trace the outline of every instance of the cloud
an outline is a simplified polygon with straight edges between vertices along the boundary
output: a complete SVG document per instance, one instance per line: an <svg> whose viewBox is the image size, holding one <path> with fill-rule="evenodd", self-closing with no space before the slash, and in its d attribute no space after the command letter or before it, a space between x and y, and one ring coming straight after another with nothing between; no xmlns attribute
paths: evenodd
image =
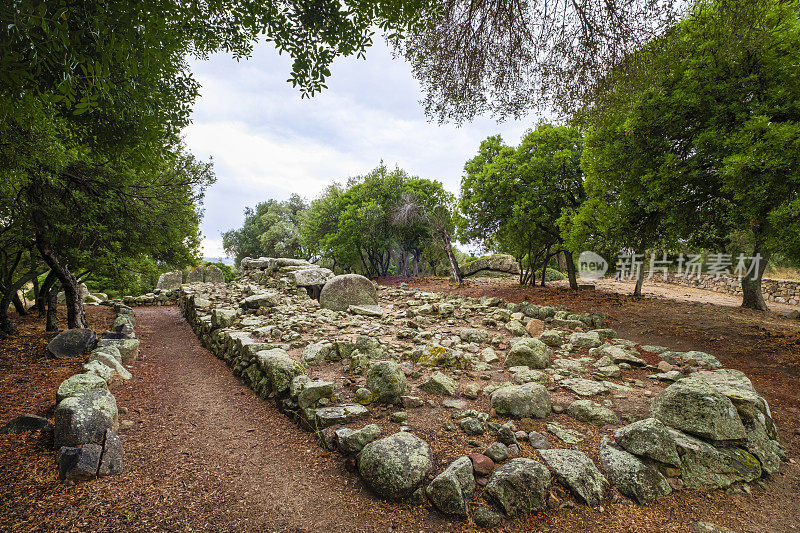
<svg viewBox="0 0 800 533"><path fill-rule="evenodd" d="M290 68L290 61L265 45L258 47L251 60L238 62L221 54L191 66L202 86L200 98L195 106L192 123L184 132L187 147L200 157L213 158L218 181L207 193L202 229L206 237L204 246L218 255L221 249L220 232L242 225L244 208L269 198L284 199L294 192L310 199L319 195L328 183L368 172L382 160L389 166L397 165L411 174L439 180L453 193L458 193L463 164L476 154L480 141L500 132L508 143L516 143L533 120L499 124L482 117L462 127L429 123L418 103L422 95L406 63L393 59L385 44L377 43L368 53L368 60L340 59L334 64L328 90L311 99L301 99L300 93L285 82Z"/></svg>

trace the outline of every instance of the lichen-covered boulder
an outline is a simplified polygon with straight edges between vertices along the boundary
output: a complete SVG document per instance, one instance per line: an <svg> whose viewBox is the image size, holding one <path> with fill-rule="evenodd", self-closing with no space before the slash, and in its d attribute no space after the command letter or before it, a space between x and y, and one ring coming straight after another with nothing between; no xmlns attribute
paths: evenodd
<svg viewBox="0 0 800 533"><path fill-rule="evenodd" d="M454 461L440 474L433 479L426 489L426 494L435 507L445 514L467 518L467 505L474 495L475 485L472 460L468 457L462 456Z"/></svg>
<svg viewBox="0 0 800 533"><path fill-rule="evenodd" d="M457 385L455 381L444 374L442 372L436 371L424 382L418 388L431 394L452 396L455 392Z"/></svg>
<svg viewBox="0 0 800 533"><path fill-rule="evenodd" d="M379 426L375 424L369 424L358 430L354 430L350 428L341 428L335 431L337 446L340 452L346 455L354 455L358 453L368 444L379 438L381 434L381 430Z"/></svg>
<svg viewBox="0 0 800 533"><path fill-rule="evenodd" d="M611 409L590 400L576 400L569 405L567 409L567 414L576 420L597 426L614 425L618 425L619 421L618 417Z"/></svg>
<svg viewBox="0 0 800 533"><path fill-rule="evenodd" d="M118 415L116 402L114 396L106 389L96 389L65 398L57 405L54 418L54 444L57 449L63 446L77 446L91 442L102 442L105 431L110 429L116 432L118 428Z"/></svg>
<svg viewBox="0 0 800 533"><path fill-rule="evenodd" d="M306 268L293 272L291 275L296 285L303 287L323 286L327 281L334 277L334 275L332 271L326 268Z"/></svg>
<svg viewBox="0 0 800 533"><path fill-rule="evenodd" d="M695 378L685 378L674 383L661 392L653 401L651 408L651 416L658 419L668 426L697 436L715 441L744 440L747 436L746 431L735 407L729 399L701 379Z"/></svg>
<svg viewBox="0 0 800 533"><path fill-rule="evenodd" d="M406 393L407 387L406 377L399 364L394 361L375 361L371 366L366 377L367 385L376 397L375 400L383 403L396 404L400 402L402 396Z"/></svg>
<svg viewBox="0 0 800 533"><path fill-rule="evenodd" d="M94 362L109 368L112 372L110 380L106 379L107 382L126 381L132 378L131 374L113 355L100 351L95 351L90 356L88 362L90 364Z"/></svg>
<svg viewBox="0 0 800 533"><path fill-rule="evenodd" d="M531 459L523 458L515 458L494 470L484 493L487 499L505 512L509 516L528 513L540 510L546 505L547 495L550 485L550 474L545 466Z"/></svg>
<svg viewBox="0 0 800 533"><path fill-rule="evenodd" d="M524 385L503 387L493 392L490 399L491 407L499 414L519 419L524 418L544 418L550 414L552 407L549 393L543 385L535 383L528 383Z"/></svg>
<svg viewBox="0 0 800 533"><path fill-rule="evenodd" d="M366 445L361 452L358 462L358 470L367 485L378 495L390 499L404 499L413 493L426 477L432 466L432 459L430 447L425 441L408 432L399 432L385 438L374 441Z"/></svg>
<svg viewBox="0 0 800 533"><path fill-rule="evenodd" d="M588 505L592 507L599 505L605 497L609 489L609 483L597 468L590 458L578 450L558 449L543 449L538 452L547 465L552 468L558 480L569 488L577 496Z"/></svg>
<svg viewBox="0 0 800 533"><path fill-rule="evenodd" d="M305 369L302 364L291 358L288 353L281 349L273 349L261 351L256 354L259 366L264 373L267 380L267 388L270 393L279 397L286 396L289 392L292 381L295 377L306 374Z"/></svg>
<svg viewBox="0 0 800 533"><path fill-rule="evenodd" d="M674 440L666 426L654 417L637 421L618 429L614 434L614 440L627 451L635 455L642 456L669 465L680 467L680 460Z"/></svg>
<svg viewBox="0 0 800 533"><path fill-rule="evenodd" d="M262 307L276 307L279 303L279 296L274 293L259 293L248 296L240 302L240 306L244 309L258 309Z"/></svg>
<svg viewBox="0 0 800 533"><path fill-rule="evenodd" d="M89 373L76 374L65 380L59 386L56 395L56 404L69 397L78 395L93 390L103 390L107 389L107 382L99 376Z"/></svg>
<svg viewBox="0 0 800 533"><path fill-rule="evenodd" d="M756 457L743 449L730 446L715 447L704 441L671 428L670 432L681 459L681 471L683 483L688 489L726 488L737 482L749 482L759 478L762 473L761 465Z"/></svg>
<svg viewBox="0 0 800 533"><path fill-rule="evenodd" d="M70 329L60 332L48 345L48 350L56 359L64 359L77 357L87 352L97 341L97 337L95 332L86 328L80 328L78 329Z"/></svg>
<svg viewBox="0 0 800 533"><path fill-rule="evenodd" d="M312 343L305 347L302 353L302 360L305 365L317 365L330 358L331 354L336 351L336 347L334 344L327 342L322 342L318 343Z"/></svg>
<svg viewBox="0 0 800 533"><path fill-rule="evenodd" d="M601 463L613 485L624 495L635 500L640 504L644 504L671 493L671 487L665 478L657 469L624 450L619 449L610 442L606 436L600 443L599 454Z"/></svg>
<svg viewBox="0 0 800 533"><path fill-rule="evenodd" d="M547 368L550 364L550 348L539 339L531 338L520 338L513 341L507 357L505 361L505 366L509 367L522 366L527 366L532 369L542 369Z"/></svg>
<svg viewBox="0 0 800 533"><path fill-rule="evenodd" d="M378 305L377 293L375 288L370 280L363 276L355 274L344 274L332 278L326 282L321 291L319 301L322 308L337 311L347 311L350 305L360 306L367 305Z"/></svg>
<svg viewBox="0 0 800 533"><path fill-rule="evenodd" d="M602 343L599 333L595 331L591 331L587 332L575 332L570 337L570 342L574 347L591 348L599 347Z"/></svg>
<svg viewBox="0 0 800 533"><path fill-rule="evenodd" d="M129 364L137 360L139 355L140 341L139 339L101 339L98 343L98 348L105 348L111 346L115 347L120 354L122 363L125 364Z"/></svg>
<svg viewBox="0 0 800 533"><path fill-rule="evenodd" d="M232 308L214 308L211 313L211 323L213 328L226 328L231 326L238 316L237 310Z"/></svg>

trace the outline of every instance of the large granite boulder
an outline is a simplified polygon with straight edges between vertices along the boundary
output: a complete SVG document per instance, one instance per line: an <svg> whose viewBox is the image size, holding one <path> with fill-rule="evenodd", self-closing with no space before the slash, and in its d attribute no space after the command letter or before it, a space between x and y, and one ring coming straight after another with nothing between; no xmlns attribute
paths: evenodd
<svg viewBox="0 0 800 533"><path fill-rule="evenodd" d="M102 442L106 430L110 429L116 432L118 428L118 415L116 401L113 395L106 389L96 389L65 398L57 405L54 418L54 445L57 449L63 446L77 446L92 442Z"/></svg>
<svg viewBox="0 0 800 533"><path fill-rule="evenodd" d="M64 359L77 357L86 353L97 341L96 333L90 329L83 328L77 329L70 329L60 332L48 345L48 350L52 355L58 359Z"/></svg>
<svg viewBox="0 0 800 533"><path fill-rule="evenodd" d="M350 306L374 306L378 305L377 292L371 281L363 276L355 274L347 274L334 277L327 281L321 290L319 299L321 307L335 311L347 311Z"/></svg>
<svg viewBox="0 0 800 533"><path fill-rule="evenodd" d="M359 457L358 464L359 472L367 485L380 496L391 499L402 499L407 497L415 491L426 477L432 466L432 457L430 447L425 441L408 432L400 432L388 437L371 442L364 447Z"/></svg>
<svg viewBox="0 0 800 533"><path fill-rule="evenodd" d="M468 457L462 456L454 461L440 474L433 479L426 489L426 493L430 501L444 514L457 516L467 518L467 504L473 497L476 485L473 470L472 460Z"/></svg>
<svg viewBox="0 0 800 533"><path fill-rule="evenodd" d="M550 483L550 473L544 465L531 459L523 458L514 458L498 468L493 473L484 491L485 497L510 516L537 511L545 507Z"/></svg>
<svg viewBox="0 0 800 533"><path fill-rule="evenodd" d="M467 277L475 275L490 275L494 274L515 275L520 273L519 265L515 258L510 255L501 254L491 255L492 256L483 257L465 264L461 266L461 270L462 276Z"/></svg>
<svg viewBox="0 0 800 533"><path fill-rule="evenodd" d="M681 461L681 475L684 485L690 489L726 488L737 482L750 482L761 477L762 471L760 463L756 457L744 449L728 446L715 447L704 441L671 428L670 433L677 448Z"/></svg>
<svg viewBox="0 0 800 533"><path fill-rule="evenodd" d="M505 366L510 367L523 366L527 366L532 369L542 369L547 368L550 364L550 348L539 339L522 337L513 341L507 357L505 361Z"/></svg>
<svg viewBox="0 0 800 533"><path fill-rule="evenodd" d="M644 504L671 493L671 487L662 474L654 467L631 454L618 448L609 441L607 437L603 437L599 450L600 461L611 481L623 495L636 500L639 504Z"/></svg>
<svg viewBox="0 0 800 533"><path fill-rule="evenodd" d="M526 418L544 418L550 414L552 407L549 393L543 385L535 383L528 383L523 385L503 387L493 392L490 399L491 406L500 416L509 416L517 419Z"/></svg>
<svg viewBox="0 0 800 533"><path fill-rule="evenodd" d="M366 377L367 385L375 396L375 400L379 402L391 404L396 404L400 402L402 396L406 393L407 385L405 374L399 364L394 361L375 361L371 366Z"/></svg>
<svg viewBox="0 0 800 533"><path fill-rule="evenodd" d="M590 458L578 450L558 449L538 450L548 467L552 468L558 480L565 485L580 499L592 507L599 505L605 497L609 489L609 483L597 468Z"/></svg>
<svg viewBox="0 0 800 533"><path fill-rule="evenodd" d="M673 437L666 426L656 418L646 418L632 423L617 430L614 434L614 440L627 451L635 455L642 456L664 464L680 467L681 463Z"/></svg>
<svg viewBox="0 0 800 533"><path fill-rule="evenodd" d="M651 408L651 416L658 419L668 426L699 437L715 441L733 441L746 439L747 433L735 407L729 399L700 378L685 378L674 383L661 392L653 401Z"/></svg>
<svg viewBox="0 0 800 533"><path fill-rule="evenodd" d="M177 271L167 272L160 275L156 285L156 289L164 290L168 290L180 288L182 281L182 272L178 270Z"/></svg>

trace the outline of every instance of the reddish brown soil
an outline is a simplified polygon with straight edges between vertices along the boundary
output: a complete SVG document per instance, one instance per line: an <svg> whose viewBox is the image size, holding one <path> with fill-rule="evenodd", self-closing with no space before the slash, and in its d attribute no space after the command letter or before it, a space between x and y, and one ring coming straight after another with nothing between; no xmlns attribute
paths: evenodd
<svg viewBox="0 0 800 533"><path fill-rule="evenodd" d="M67 486L56 478L55 456L45 435L0 436L0 531L92 530L339 531L417 531L472 530L472 524L445 520L425 506L384 502L372 497L339 455L321 450L312 438L236 379L225 365L203 348L175 308L139 308L136 330L142 342L143 358L132 365L133 380L113 389L119 405L130 410L120 418L134 424L121 432L125 439L126 471L123 475ZM662 302L657 309L637 300L605 298L581 305L580 298L553 292L551 301L564 303L579 311L590 305L607 313L622 335L639 341L676 347L706 349L718 355L726 365L746 370L770 402L791 457L798 457L798 400L797 349L792 356L784 346L792 337L776 325L751 330L737 320L720 320L711 336L727 339L749 334L756 336L737 349L732 342L705 339L704 317L719 311ZM593 510L580 505L506 522L502 528L515 531L686 531L693 521L708 520L742 531L794 531L800 528L800 467L786 463L781 474L767 481L767 491L755 490L751 496L730 495L723 492L681 492L644 507L618 502ZM79 361L65 363L48 358L44 347L48 339L37 327L38 323L24 319L25 332L0 344L0 421L24 412L50 413L57 382L79 369ZM457 290L492 290L515 302L549 294L520 288L467 286ZM106 308L89 309L93 324L105 324L111 318ZM639 317L630 330L625 323L633 316ZM783 362L795 359L794 372ZM428 287L448 288L435 281Z"/></svg>

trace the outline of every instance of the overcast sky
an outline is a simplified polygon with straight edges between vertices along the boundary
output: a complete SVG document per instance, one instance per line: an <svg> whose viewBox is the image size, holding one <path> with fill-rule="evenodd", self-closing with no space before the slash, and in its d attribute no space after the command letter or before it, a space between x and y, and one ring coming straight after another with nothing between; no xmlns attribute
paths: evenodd
<svg viewBox="0 0 800 533"><path fill-rule="evenodd" d="M500 133L507 143L517 144L523 133L538 120L531 116L524 121L499 123L486 117L459 127L428 122L419 103L422 95L407 63L392 59L389 49L380 40L368 51L366 60L340 59L334 63L327 90L311 99L300 99L300 93L287 82L291 61L266 45L259 46L249 61L238 62L224 55L193 63L192 68L201 86L201 96L194 107L193 122L185 131L185 140L190 150L201 158L213 157L217 182L207 193L202 231L205 236L203 250L206 257L223 256L220 232L242 226L244 208L270 198L284 200L295 192L309 200L317 197L328 183L367 173L383 160L390 167L397 165L411 174L441 181L449 191L458 194L464 163L476 154L480 142L488 136Z"/></svg>

